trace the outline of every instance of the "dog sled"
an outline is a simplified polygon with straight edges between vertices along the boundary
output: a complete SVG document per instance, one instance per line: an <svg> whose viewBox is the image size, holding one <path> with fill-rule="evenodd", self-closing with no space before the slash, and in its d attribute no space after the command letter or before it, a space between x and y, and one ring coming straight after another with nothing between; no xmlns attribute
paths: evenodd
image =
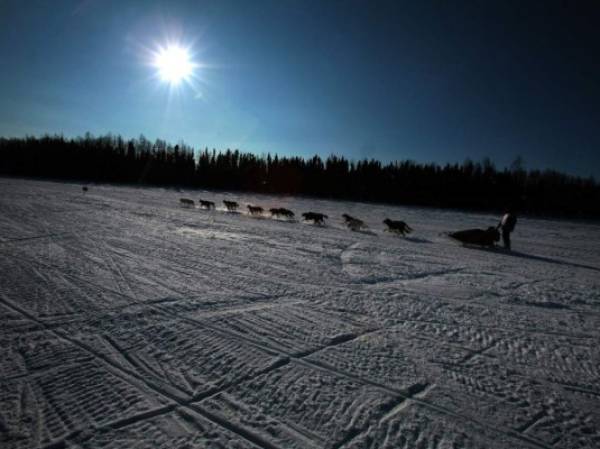
<svg viewBox="0 0 600 449"><path fill-rule="evenodd" d="M473 245L487 247L494 247L496 243L500 240L500 234L496 227L490 227L486 229L471 229L454 232L448 234L449 237L461 243L468 245Z"/></svg>

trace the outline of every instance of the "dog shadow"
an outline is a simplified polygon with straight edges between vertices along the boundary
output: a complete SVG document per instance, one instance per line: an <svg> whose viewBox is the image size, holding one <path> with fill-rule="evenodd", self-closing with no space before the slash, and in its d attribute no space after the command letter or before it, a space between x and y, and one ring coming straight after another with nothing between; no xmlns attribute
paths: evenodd
<svg viewBox="0 0 600 449"><path fill-rule="evenodd" d="M433 242L429 240L424 238L418 237L413 237L406 235L404 235L398 232L391 231L388 229L386 229L382 232L385 234L390 235L397 238L401 238L404 240L412 243L427 244L431 243Z"/></svg>
<svg viewBox="0 0 600 449"><path fill-rule="evenodd" d="M353 232L373 236L377 236L377 233L369 229L359 229L353 230L355 229L349 229Z"/></svg>
<svg viewBox="0 0 600 449"><path fill-rule="evenodd" d="M433 243L429 240L424 238L416 237L410 237L406 236L408 237L404 237L404 240L414 243L427 244Z"/></svg>
<svg viewBox="0 0 600 449"><path fill-rule="evenodd" d="M300 223L304 225L311 226L318 228L328 228L332 227L328 224L326 223L315 223L311 221L307 221L303 220L297 222Z"/></svg>
<svg viewBox="0 0 600 449"><path fill-rule="evenodd" d="M240 215L242 214L240 210L230 210L223 208L215 208L214 211L232 215Z"/></svg>
<svg viewBox="0 0 600 449"><path fill-rule="evenodd" d="M294 224L300 222L296 219L285 219L270 217L265 217L275 222L280 223Z"/></svg>

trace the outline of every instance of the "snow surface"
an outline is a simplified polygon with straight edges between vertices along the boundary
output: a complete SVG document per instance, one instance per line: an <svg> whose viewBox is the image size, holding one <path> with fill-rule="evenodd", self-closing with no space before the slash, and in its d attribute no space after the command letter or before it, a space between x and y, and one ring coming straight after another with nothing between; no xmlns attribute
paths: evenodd
<svg viewBox="0 0 600 449"><path fill-rule="evenodd" d="M247 448L600 448L600 226L591 224L521 218L513 235L514 253L464 247L443 236L444 232L497 224L498 216L437 210L219 192L92 185L86 194L81 185L0 178L0 447L5 448L143 448ZM325 226L224 212L223 198L263 206L325 213L330 217ZM406 221L416 231L405 239L382 231L384 217ZM179 197L216 201L217 211L180 207ZM370 230L353 233L343 225L342 212L365 220Z"/></svg>

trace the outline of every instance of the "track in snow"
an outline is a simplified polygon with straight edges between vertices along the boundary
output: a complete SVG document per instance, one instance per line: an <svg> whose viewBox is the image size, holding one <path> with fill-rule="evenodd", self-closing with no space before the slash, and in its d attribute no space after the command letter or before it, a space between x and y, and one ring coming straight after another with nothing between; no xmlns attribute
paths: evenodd
<svg viewBox="0 0 600 449"><path fill-rule="evenodd" d="M600 445L600 226L589 224L520 218L514 237L515 253L464 248L443 237L443 232L495 224L497 216L283 197L187 191L184 196L220 201L224 198L270 207L287 207L299 214L312 209L330 215L326 226L179 207L181 193L170 189L93 186L84 195L79 185L0 178L0 442L10 448L93 447L122 447L123 441L166 448L189 447L346 448L373 447L592 448ZM416 232L404 239L382 231L385 217L406 220ZM362 218L371 232L352 232L343 227L342 212Z"/></svg>

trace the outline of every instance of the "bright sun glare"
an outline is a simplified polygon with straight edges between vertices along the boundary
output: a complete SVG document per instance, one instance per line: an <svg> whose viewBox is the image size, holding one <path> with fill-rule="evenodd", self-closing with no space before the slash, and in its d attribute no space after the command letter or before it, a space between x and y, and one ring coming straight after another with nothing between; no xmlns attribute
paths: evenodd
<svg viewBox="0 0 600 449"><path fill-rule="evenodd" d="M194 66L188 50L176 45L171 45L160 49L156 55L154 64L158 69L159 75L162 80L174 85L178 85L181 81L189 79L193 72Z"/></svg>

